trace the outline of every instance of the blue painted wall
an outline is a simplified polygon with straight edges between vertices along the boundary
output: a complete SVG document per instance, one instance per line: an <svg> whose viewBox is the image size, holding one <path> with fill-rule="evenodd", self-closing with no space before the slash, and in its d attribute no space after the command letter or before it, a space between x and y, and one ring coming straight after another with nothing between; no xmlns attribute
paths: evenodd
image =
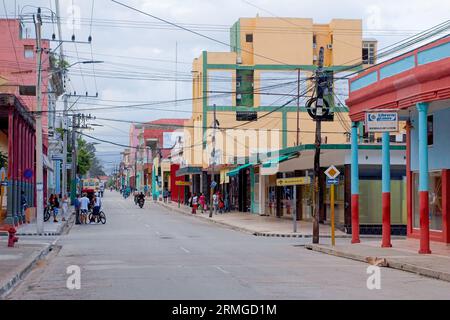
<svg viewBox="0 0 450 320"><path fill-rule="evenodd" d="M428 114L433 114L434 134L434 142L432 146L428 146L429 156L429 170L438 170L446 168L450 168L450 105L446 109L428 112ZM412 122L411 139L411 171L419 171L418 152L418 113L415 106L411 115Z"/></svg>

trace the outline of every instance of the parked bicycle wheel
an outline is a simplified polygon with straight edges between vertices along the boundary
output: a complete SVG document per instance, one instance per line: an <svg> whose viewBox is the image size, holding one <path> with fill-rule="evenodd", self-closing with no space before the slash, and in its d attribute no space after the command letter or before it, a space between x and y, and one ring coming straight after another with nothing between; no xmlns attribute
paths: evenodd
<svg viewBox="0 0 450 320"><path fill-rule="evenodd" d="M49 208L47 206L44 211L44 221L48 221L50 219L51 213Z"/></svg>
<svg viewBox="0 0 450 320"><path fill-rule="evenodd" d="M106 217L103 211L102 210L99 214L99 219L102 224L105 224L106 222Z"/></svg>

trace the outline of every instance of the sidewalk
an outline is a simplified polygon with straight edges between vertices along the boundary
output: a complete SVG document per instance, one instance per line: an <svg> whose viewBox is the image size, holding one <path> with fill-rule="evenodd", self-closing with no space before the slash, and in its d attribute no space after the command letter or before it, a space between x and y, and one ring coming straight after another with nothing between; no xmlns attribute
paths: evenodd
<svg viewBox="0 0 450 320"><path fill-rule="evenodd" d="M369 241L357 244L337 245L336 246L316 244L310 244L306 245L307 249L341 257L369 263L373 264L377 260L383 266L415 273L425 276L450 282L450 245L432 242L431 246L432 254L426 255L418 254L419 240L413 239L407 239L405 240L392 240L393 248L380 248L380 241Z"/></svg>
<svg viewBox="0 0 450 320"><path fill-rule="evenodd" d="M66 221L62 221L59 217L58 222L53 222L53 217L48 221L44 222L44 231L41 235L37 233L37 227L36 223L29 223L23 224L17 227L17 236L29 236L38 235L49 236L60 235L64 229L68 222L74 219L74 214L70 214Z"/></svg>
<svg viewBox="0 0 450 320"><path fill-rule="evenodd" d="M289 219L279 218L268 216L261 216L257 214L234 212L214 215L209 219L209 211L201 215L201 210L197 210L197 215L191 215L191 208L183 205L178 208L178 203L174 202L166 203L158 201L158 204L171 210L190 215L232 228L233 229L252 234L256 236L264 236L308 238L312 237L312 231L313 229L312 222L304 221L297 221L297 232L293 233L293 221ZM320 224L319 230L321 238L331 238L331 227L328 225ZM335 233L336 238L351 238L351 235L345 233L337 229ZM375 237L378 238L381 236L367 236L371 238Z"/></svg>
<svg viewBox="0 0 450 320"><path fill-rule="evenodd" d="M7 293L30 271L37 261L45 257L51 249L51 243L34 242L26 241L16 243L15 247L11 248L7 247L7 241L6 237L1 237L0 244L0 300L4 298Z"/></svg>

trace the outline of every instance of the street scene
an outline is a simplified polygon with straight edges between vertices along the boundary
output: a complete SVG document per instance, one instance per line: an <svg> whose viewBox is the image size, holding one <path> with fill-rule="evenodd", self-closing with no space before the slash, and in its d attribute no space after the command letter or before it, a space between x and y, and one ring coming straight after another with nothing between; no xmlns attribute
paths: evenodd
<svg viewBox="0 0 450 320"><path fill-rule="evenodd" d="M450 4L445 1L325 1L328 10L319 10L313 2L241 0L228 1L76 0L1 1L0 29L0 300L90 300L243 301L215 309L215 316L239 315L280 316L276 303L286 300L450 300L450 149L448 145L450 113ZM176 304L159 307L166 316L214 317L212 308Z"/></svg>

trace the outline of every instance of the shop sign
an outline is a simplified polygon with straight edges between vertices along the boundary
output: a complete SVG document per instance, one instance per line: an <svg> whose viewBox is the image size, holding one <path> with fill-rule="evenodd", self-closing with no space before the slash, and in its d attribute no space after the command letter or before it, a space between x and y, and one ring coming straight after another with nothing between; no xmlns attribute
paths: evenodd
<svg viewBox="0 0 450 320"><path fill-rule="evenodd" d="M365 122L366 128L365 128L367 132L398 132L398 112L366 112Z"/></svg>
<svg viewBox="0 0 450 320"><path fill-rule="evenodd" d="M281 186L300 185L306 185L311 183L311 178L308 176L304 177L300 177L286 178L281 178L276 180L277 186Z"/></svg>

